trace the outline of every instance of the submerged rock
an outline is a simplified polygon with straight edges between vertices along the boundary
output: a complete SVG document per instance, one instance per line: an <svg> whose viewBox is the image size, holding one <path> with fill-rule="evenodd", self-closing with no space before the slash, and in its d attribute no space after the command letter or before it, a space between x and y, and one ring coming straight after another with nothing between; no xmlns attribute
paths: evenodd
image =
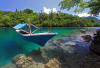
<svg viewBox="0 0 100 68"><path fill-rule="evenodd" d="M60 42L56 40L53 40L53 45L60 45Z"/></svg>
<svg viewBox="0 0 100 68"><path fill-rule="evenodd" d="M33 64L33 59L30 57L26 57L28 58L18 60L15 64L17 68L27 68L31 65Z"/></svg>
<svg viewBox="0 0 100 68"><path fill-rule="evenodd" d="M40 63L34 61L32 57L28 57L24 54L20 54L16 56L13 58L13 61L16 67L19 68L43 68L44 66L44 64ZM34 55L36 55L35 53ZM28 56L29 56L29 55L28 54Z"/></svg>
<svg viewBox="0 0 100 68"><path fill-rule="evenodd" d="M86 30L82 29L80 29L81 34L82 33L86 33Z"/></svg>
<svg viewBox="0 0 100 68"><path fill-rule="evenodd" d="M65 45L76 45L76 43L74 42L69 41L64 44Z"/></svg>
<svg viewBox="0 0 100 68"><path fill-rule="evenodd" d="M23 59L23 58L20 59L15 62L15 64L11 65L13 64L5 66L5 68L61 68L61 65L59 61L55 58L51 59L50 61L45 64L40 63L36 62L30 57L26 57L26 58ZM17 56L14 56L18 58L18 54ZM20 56L19 55L19 57L20 57Z"/></svg>
<svg viewBox="0 0 100 68"><path fill-rule="evenodd" d="M20 54L16 56L12 59L13 64L14 63L15 63L19 60L27 58L26 57L26 55L24 54Z"/></svg>
<svg viewBox="0 0 100 68"><path fill-rule="evenodd" d="M82 37L84 41L88 42L92 40L92 37L89 35L83 35L85 36L80 36Z"/></svg>
<svg viewBox="0 0 100 68"><path fill-rule="evenodd" d="M0 67L1 68L2 68L1 64Z"/></svg>
<svg viewBox="0 0 100 68"><path fill-rule="evenodd" d="M11 63L12 64L8 64L3 67L4 68L17 68L15 64ZM1 66L1 68L2 68L2 67Z"/></svg>
<svg viewBox="0 0 100 68"><path fill-rule="evenodd" d="M51 59L44 67L45 68L61 68L61 63L55 58Z"/></svg>
<svg viewBox="0 0 100 68"><path fill-rule="evenodd" d="M27 68L44 68L44 64L35 62L32 62L34 63Z"/></svg>
<svg viewBox="0 0 100 68"><path fill-rule="evenodd" d="M41 52L41 54L45 59L47 61L53 58L58 58L60 63L61 63L61 66L64 66L60 68L80 68L80 64L83 57L84 59L84 57L89 51L89 47L88 49L89 46L87 45L90 45L90 42L85 42L81 40L79 42L79 39L73 38L75 39L71 38L71 39L68 38L66 39L57 40L55 41L60 43L58 44L57 44L54 46L52 45L53 43L49 45L43 46L45 47L40 48Z"/></svg>

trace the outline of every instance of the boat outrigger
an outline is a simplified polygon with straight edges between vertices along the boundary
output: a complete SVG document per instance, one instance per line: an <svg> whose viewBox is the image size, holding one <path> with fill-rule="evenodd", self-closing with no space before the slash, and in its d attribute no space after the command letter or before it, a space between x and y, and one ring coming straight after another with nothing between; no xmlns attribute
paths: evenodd
<svg viewBox="0 0 100 68"><path fill-rule="evenodd" d="M13 27L20 36L21 38L28 41L33 42L40 45L40 46L44 46L47 41L56 35L58 34L56 33L49 33L49 31L45 33L33 33L39 29L39 28L34 25L29 23L24 23L26 24L19 24L14 27ZM30 30L30 32L24 30L24 28L29 28ZM31 33L31 28L35 28L36 30L32 32Z"/></svg>

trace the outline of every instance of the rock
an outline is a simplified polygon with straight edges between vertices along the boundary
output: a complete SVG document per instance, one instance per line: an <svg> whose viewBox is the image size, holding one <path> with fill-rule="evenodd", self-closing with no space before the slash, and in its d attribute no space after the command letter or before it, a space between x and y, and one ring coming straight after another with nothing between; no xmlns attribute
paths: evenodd
<svg viewBox="0 0 100 68"><path fill-rule="evenodd" d="M53 44L56 45L60 45L60 42L56 40L53 40Z"/></svg>
<svg viewBox="0 0 100 68"><path fill-rule="evenodd" d="M83 59L82 64L81 68L100 68L100 56L99 56L95 54L93 54L85 56L84 61Z"/></svg>
<svg viewBox="0 0 100 68"><path fill-rule="evenodd" d="M12 59L13 64L14 62L15 64L18 60L22 59L25 59L26 57L26 55L24 54L20 54L16 56Z"/></svg>
<svg viewBox="0 0 100 68"><path fill-rule="evenodd" d="M100 55L100 29L99 31L98 29L96 34L94 34L94 38L92 42L91 43L90 47L90 51L94 52L99 55Z"/></svg>
<svg viewBox="0 0 100 68"><path fill-rule="evenodd" d="M50 45L44 46L42 49L41 55L45 58L47 59L45 60L49 60L55 57L57 57L59 60L61 64L62 68L79 68L80 67L80 63L82 59L82 57L83 59L85 55L89 52L89 47L88 49L89 46L87 45L90 45L90 42L83 42L82 40L75 38L69 38L71 39L67 38L66 39L56 40L60 42L60 46L56 46Z"/></svg>
<svg viewBox="0 0 100 68"><path fill-rule="evenodd" d="M17 68L27 68L31 65L33 64L33 59L30 57L26 57L28 58L18 60L15 64Z"/></svg>
<svg viewBox="0 0 100 68"><path fill-rule="evenodd" d="M82 33L86 33L86 30L82 29L80 29L81 34Z"/></svg>
<svg viewBox="0 0 100 68"><path fill-rule="evenodd" d="M72 37L72 35L69 35L61 34L62 37Z"/></svg>
<svg viewBox="0 0 100 68"><path fill-rule="evenodd" d="M69 41L65 43L63 44L65 45L76 45L76 43L74 42Z"/></svg>
<svg viewBox="0 0 100 68"><path fill-rule="evenodd" d="M100 44L98 45L94 44L92 40L92 44L90 46L90 51L91 51L99 55L100 55Z"/></svg>
<svg viewBox="0 0 100 68"><path fill-rule="evenodd" d="M16 65L12 63L10 64L6 65L2 68L16 68Z"/></svg>
<svg viewBox="0 0 100 68"><path fill-rule="evenodd" d="M14 65L15 63L16 68L43 68L44 66L44 64L39 62L34 61L33 58L29 57L25 57L27 56L23 54L20 54L16 56L13 58ZM36 53L37 53L37 52L36 51ZM33 54L34 54L34 53L33 52ZM29 56L29 55L28 54L28 56Z"/></svg>
<svg viewBox="0 0 100 68"><path fill-rule="evenodd" d="M100 30L99 28L96 32L97 33L93 35L97 36L100 36Z"/></svg>
<svg viewBox="0 0 100 68"><path fill-rule="evenodd" d="M45 68L61 68L61 65L59 61L55 58L51 59L44 67Z"/></svg>
<svg viewBox="0 0 100 68"><path fill-rule="evenodd" d="M32 62L34 63L27 68L44 68L44 64L40 63Z"/></svg>
<svg viewBox="0 0 100 68"><path fill-rule="evenodd" d="M84 41L88 42L92 40L91 36L89 35L83 35L85 36L80 36L82 37Z"/></svg>

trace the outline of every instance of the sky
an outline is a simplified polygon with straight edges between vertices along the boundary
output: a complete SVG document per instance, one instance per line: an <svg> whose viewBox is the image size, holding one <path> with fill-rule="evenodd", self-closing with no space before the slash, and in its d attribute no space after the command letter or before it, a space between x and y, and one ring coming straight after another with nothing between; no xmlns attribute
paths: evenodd
<svg viewBox="0 0 100 68"><path fill-rule="evenodd" d="M70 11L64 10L60 10L60 6L58 6L59 2L63 1L61 0L0 0L0 10L7 11L15 11L17 8L20 12L20 10L24 10L24 9L28 8L33 10L33 12L41 12L41 10L46 13L48 14L52 9L54 11L52 12L57 12L58 10L62 12L70 14L77 15L81 17L86 16L91 16L86 13L90 10L89 9L85 9L83 12L79 13L72 12L74 11L74 9L73 7ZM88 1L90 0L86 0L84 1ZM97 18L100 19L100 17Z"/></svg>

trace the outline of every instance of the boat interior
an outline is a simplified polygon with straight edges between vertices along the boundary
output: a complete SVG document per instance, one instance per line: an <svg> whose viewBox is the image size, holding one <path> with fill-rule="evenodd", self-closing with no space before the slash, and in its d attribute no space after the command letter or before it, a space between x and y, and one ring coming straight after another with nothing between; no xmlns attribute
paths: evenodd
<svg viewBox="0 0 100 68"><path fill-rule="evenodd" d="M16 30L16 31L24 36L29 36L35 35L33 36L38 35L57 35L57 33L47 33L49 32L42 33L31 33L31 35L30 34L30 33L24 30L20 29L18 30Z"/></svg>
<svg viewBox="0 0 100 68"><path fill-rule="evenodd" d="M28 34L30 33L24 30L19 30L18 32L21 34Z"/></svg>

